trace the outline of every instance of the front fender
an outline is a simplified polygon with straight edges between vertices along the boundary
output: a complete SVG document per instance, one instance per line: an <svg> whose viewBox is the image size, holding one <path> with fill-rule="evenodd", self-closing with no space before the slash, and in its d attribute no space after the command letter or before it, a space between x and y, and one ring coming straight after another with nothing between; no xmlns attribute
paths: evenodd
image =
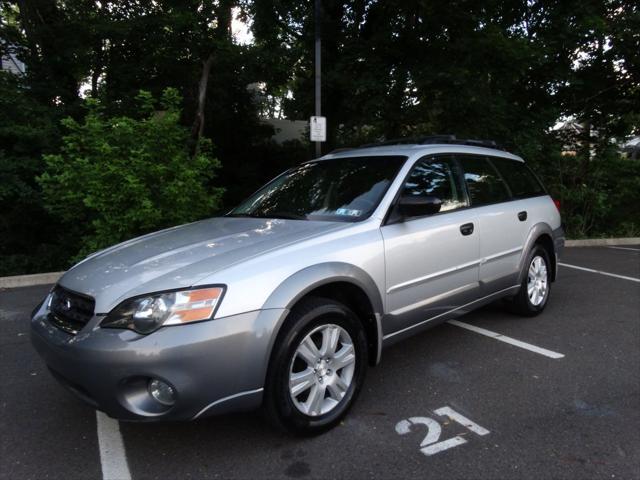
<svg viewBox="0 0 640 480"><path fill-rule="evenodd" d="M267 299L263 308L267 309L274 308L284 308L289 309L301 298L309 292L318 287L329 283L340 282L346 282L354 284L362 289L369 297L375 313L382 314L383 310L382 298L376 284L369 274L357 266L341 262L328 262L307 267L293 274L280 284Z"/></svg>
<svg viewBox="0 0 640 480"><path fill-rule="evenodd" d="M290 276L275 289L265 302L263 309L285 309L288 313L299 300L313 290L323 285L336 282L347 282L355 285L362 289L370 300L376 321L377 337L377 347L376 364L381 356L382 338L382 329L381 320L384 309L382 297L376 283L368 273L359 267L344 262L328 262L307 267ZM278 324L274 327L267 357L265 360L267 364L280 329L285 320L287 315L283 315L279 319Z"/></svg>

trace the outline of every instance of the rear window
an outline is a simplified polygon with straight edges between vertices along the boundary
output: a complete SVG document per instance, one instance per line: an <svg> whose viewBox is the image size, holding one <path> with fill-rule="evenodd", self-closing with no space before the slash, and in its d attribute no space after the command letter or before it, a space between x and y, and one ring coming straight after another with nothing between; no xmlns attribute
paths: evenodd
<svg viewBox="0 0 640 480"><path fill-rule="evenodd" d="M495 166L509 186L514 198L521 198L541 195L545 194L544 189L538 180L528 167L522 162L499 158L492 157L490 160Z"/></svg>
<svg viewBox="0 0 640 480"><path fill-rule="evenodd" d="M474 206L502 202L510 200L510 195L507 187L496 170L485 157L475 156L459 156L460 162L464 171L464 176L470 196L471 204Z"/></svg>

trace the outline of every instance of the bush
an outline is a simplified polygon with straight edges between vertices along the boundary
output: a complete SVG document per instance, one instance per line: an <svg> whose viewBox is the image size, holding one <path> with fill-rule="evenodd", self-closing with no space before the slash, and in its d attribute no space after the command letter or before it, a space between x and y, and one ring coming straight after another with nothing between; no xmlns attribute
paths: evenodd
<svg viewBox="0 0 640 480"><path fill-rule="evenodd" d="M634 237L640 235L640 211L638 207L640 187L640 160L622 157L614 147L600 150L590 159L583 153L576 156L559 156L545 165L543 178L553 197L561 201L562 216L565 223L567 236L573 238L618 237Z"/></svg>
<svg viewBox="0 0 640 480"><path fill-rule="evenodd" d="M75 242L76 259L94 251L135 236L166 227L199 219L211 214L218 206L223 189L209 187L219 163L211 154L211 144L206 140L202 141L197 154L191 158L188 147L189 130L180 124L180 97L175 89L166 89L159 102L159 109L150 93L141 91L137 98L140 106L140 119L124 116L110 117L104 114L100 102L94 99L86 100L88 112L81 124L70 117L62 121L68 132L63 138L61 154L44 156L45 172L37 179L42 188L46 208L63 222L67 229L69 241Z"/></svg>

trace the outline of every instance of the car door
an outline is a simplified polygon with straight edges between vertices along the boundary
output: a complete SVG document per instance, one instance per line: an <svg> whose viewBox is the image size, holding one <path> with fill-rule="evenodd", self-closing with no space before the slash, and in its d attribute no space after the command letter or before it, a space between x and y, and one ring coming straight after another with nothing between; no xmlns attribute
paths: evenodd
<svg viewBox="0 0 640 480"><path fill-rule="evenodd" d="M478 292L479 237L476 227L477 221L475 212L467 208L468 201L458 165L451 156L439 155L422 158L416 162L399 191L386 222L381 229L384 242L385 255L387 316L384 327L385 334L398 333L467 303L475 298ZM402 212L399 205L401 197L418 199L425 196L436 197L441 201L439 212L430 215L412 216Z"/></svg>
<svg viewBox="0 0 640 480"><path fill-rule="evenodd" d="M541 207L546 202L540 202L539 197L548 195L540 182L523 161L497 157L489 157L489 160L498 171L509 188L512 198L508 205L509 209L508 220L519 239L517 243L523 248L526 246L529 235L534 225L542 218ZM515 273L516 277L508 277L503 285L513 282L517 284L517 277L521 263L517 264ZM528 252L521 250L517 261L519 262Z"/></svg>
<svg viewBox="0 0 640 480"><path fill-rule="evenodd" d="M458 159L463 170L471 205L476 213L479 230L479 245L481 261L479 268L479 277L482 297L513 286L517 283L519 261L522 251L526 234L526 217L524 222L519 216L522 206L513 201L510 189L492 163L486 156L476 155L459 155Z"/></svg>

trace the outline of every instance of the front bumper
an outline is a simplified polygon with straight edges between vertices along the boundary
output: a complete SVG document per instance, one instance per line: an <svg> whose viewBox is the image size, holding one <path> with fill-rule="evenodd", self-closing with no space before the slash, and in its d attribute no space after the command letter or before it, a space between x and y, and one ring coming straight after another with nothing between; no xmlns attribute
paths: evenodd
<svg viewBox="0 0 640 480"><path fill-rule="evenodd" d="M113 417L124 420L185 420L216 414L255 408L261 404L263 387L270 350L278 326L286 314L285 309L272 309L249 312L219 319L186 325L166 327L146 336L128 330L100 328L99 323L104 317L95 315L75 337L59 329L49 321L47 307L43 304L34 312L31 322L31 335L32 343L56 378L83 400ZM171 407L164 407L153 400L145 389L149 378L158 378L172 385L177 392L176 403Z"/></svg>

